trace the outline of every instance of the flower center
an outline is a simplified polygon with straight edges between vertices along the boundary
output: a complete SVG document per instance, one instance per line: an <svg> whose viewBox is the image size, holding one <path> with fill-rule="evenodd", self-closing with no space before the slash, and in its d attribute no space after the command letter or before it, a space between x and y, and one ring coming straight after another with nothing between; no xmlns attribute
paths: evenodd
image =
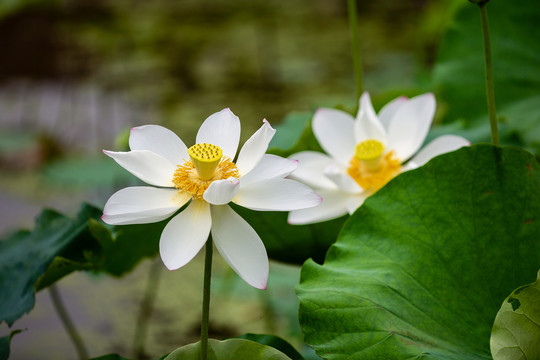
<svg viewBox="0 0 540 360"><path fill-rule="evenodd" d="M217 146L212 144L202 143L193 146L188 149L188 154L191 159L185 161L182 165L178 165L173 177L173 183L178 191L188 193L194 198L199 200L203 199L203 195L206 190L213 181L225 179L232 177L239 178L238 167L227 157L222 157L222 150Z"/></svg>
<svg viewBox="0 0 540 360"><path fill-rule="evenodd" d="M380 142L373 139L369 139L358 144L355 149L355 153L350 162L350 165L347 171L350 176L365 190L376 191L382 187L390 180L399 173L401 166L399 161L395 156L393 150L384 155L384 145Z"/></svg>

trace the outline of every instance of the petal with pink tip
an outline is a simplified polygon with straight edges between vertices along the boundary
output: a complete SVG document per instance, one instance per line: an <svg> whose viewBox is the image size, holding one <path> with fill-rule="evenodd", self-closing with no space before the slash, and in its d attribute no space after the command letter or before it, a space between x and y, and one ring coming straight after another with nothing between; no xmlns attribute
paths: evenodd
<svg viewBox="0 0 540 360"><path fill-rule="evenodd" d="M288 221L290 224L297 225L316 223L325 221L340 217L347 214L347 206L346 208L347 199L351 196L338 190L322 190L317 193L322 197L322 202L317 206L310 208L299 210L291 211L288 216Z"/></svg>
<svg viewBox="0 0 540 360"><path fill-rule="evenodd" d="M254 183L248 186L241 186L236 196L233 200L237 204L254 210L271 211L288 211L301 209L315 206L319 204L322 199L315 192L305 185L293 180L287 179L272 179Z"/></svg>
<svg viewBox="0 0 540 360"><path fill-rule="evenodd" d="M423 148L412 158L410 162L414 163L416 167L422 166L434 157L442 154L456 150L464 146L469 146L470 142L466 139L460 136L452 135L443 135L438 137L432 141Z"/></svg>
<svg viewBox="0 0 540 360"><path fill-rule="evenodd" d="M209 235L212 223L210 211L210 205L204 201L197 200L193 200L185 210L171 219L162 232L159 245L161 258L166 267L170 270L178 269L188 263L200 250L207 240Z"/></svg>
<svg viewBox="0 0 540 360"><path fill-rule="evenodd" d="M213 240L220 254L233 270L245 281L250 285L259 289L265 289L267 284L269 269L268 257L263 243L255 231L244 219L231 209L228 205L211 207L212 221L212 227L211 231Z"/></svg>
<svg viewBox="0 0 540 360"><path fill-rule="evenodd" d="M185 160L189 160L187 153L187 147L175 133L164 127L157 125L145 125L143 126L135 127L131 129L129 140L129 145L131 150L146 150L151 151L165 158L175 165L183 164Z"/></svg>
<svg viewBox="0 0 540 360"><path fill-rule="evenodd" d="M399 160L403 162L411 157L420 148L426 137L432 122L435 111L436 102L433 94L428 93L413 98L409 100L399 108L390 121L388 133L388 150L394 150Z"/></svg>
<svg viewBox="0 0 540 360"><path fill-rule="evenodd" d="M276 132L265 119L262 126L247 140L240 151L236 163L241 177L251 171L259 162L265 153L271 140Z"/></svg>
<svg viewBox="0 0 540 360"><path fill-rule="evenodd" d="M240 179L242 186L247 186L256 182L266 180L277 178L282 178L287 176L297 169L298 165L297 161L287 159L271 154L265 154L255 168L254 168Z"/></svg>
<svg viewBox="0 0 540 360"><path fill-rule="evenodd" d="M104 150L103 152L107 155L112 158L121 166L132 174L148 184L163 187L174 187L172 181L176 167L169 161L165 158L153 152L146 150L137 150L126 152L116 152Z"/></svg>
<svg viewBox="0 0 540 360"><path fill-rule="evenodd" d="M313 117L312 126L314 134L322 148L337 162L344 166L346 166L354 154L354 150L356 143L354 136L354 118L350 115L343 111L333 109L319 108Z"/></svg>
<svg viewBox="0 0 540 360"><path fill-rule="evenodd" d="M118 191L111 196L104 207L102 220L107 223L113 225L143 224L161 221L169 217L184 205L191 197L186 194L180 193L175 189L167 189L151 187L138 186L125 188Z"/></svg>
<svg viewBox="0 0 540 360"><path fill-rule="evenodd" d="M386 131L377 116L373 108L370 98L369 93L364 92L360 99L359 111L354 124L354 135L356 144L366 140L372 139L380 141L385 146L387 142L387 138Z"/></svg>
<svg viewBox="0 0 540 360"><path fill-rule="evenodd" d="M228 157L232 160L234 160L239 142L241 128L239 118L228 108L227 108L209 116L203 123L199 129L196 138L196 143L209 143L220 147L223 151L223 155Z"/></svg>

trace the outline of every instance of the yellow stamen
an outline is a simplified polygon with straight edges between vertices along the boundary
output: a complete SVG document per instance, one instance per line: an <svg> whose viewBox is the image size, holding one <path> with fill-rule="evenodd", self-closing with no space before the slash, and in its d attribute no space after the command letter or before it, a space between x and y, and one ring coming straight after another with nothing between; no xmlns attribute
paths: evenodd
<svg viewBox="0 0 540 360"><path fill-rule="evenodd" d="M201 143L192 146L188 149L188 153L197 171L198 175L201 180L207 180L211 179L214 174L214 172L222 157L222 150L218 146L211 144L205 143Z"/></svg>
<svg viewBox="0 0 540 360"><path fill-rule="evenodd" d="M401 166L400 162L395 156L392 150L385 155L379 157L379 167L375 170L371 170L369 166L367 165L366 160L362 160L355 156L351 159L349 167L347 171L350 176L364 189L368 191L375 192L381 188L394 177L399 174Z"/></svg>
<svg viewBox="0 0 540 360"><path fill-rule="evenodd" d="M212 182L218 180L226 179L230 177L239 178L238 168L236 166L228 157L224 157L215 169L211 178L207 180L200 179L199 173L192 160L185 161L183 165L178 165L173 177L173 182L178 191L186 193L190 195L195 199L199 200L203 199L203 195Z"/></svg>
<svg viewBox="0 0 540 360"><path fill-rule="evenodd" d="M370 139L362 142L357 145L355 149L355 158L362 161L366 168L370 171L377 171L381 166L382 155L384 151L384 145L380 142L374 139Z"/></svg>

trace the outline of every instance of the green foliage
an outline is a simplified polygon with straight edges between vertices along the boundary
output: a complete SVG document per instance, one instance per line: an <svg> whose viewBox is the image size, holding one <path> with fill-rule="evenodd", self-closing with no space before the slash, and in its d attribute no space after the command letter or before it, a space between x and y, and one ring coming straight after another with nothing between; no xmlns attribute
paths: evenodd
<svg viewBox="0 0 540 360"><path fill-rule="evenodd" d="M291 359L281 352L269 346L263 345L249 340L237 339L231 339L220 341L209 338L208 345L208 360L222 360L239 359L262 360L280 360ZM199 360L200 343L198 342L177 349L167 356L164 360Z"/></svg>
<svg viewBox="0 0 540 360"><path fill-rule="evenodd" d="M492 355L495 360L507 360L534 359L538 357L540 353L540 270L537 279L534 283L520 287L512 292L510 296L505 299L495 319L492 331L490 345Z"/></svg>
<svg viewBox="0 0 540 360"><path fill-rule="evenodd" d="M238 337L239 339L243 339L252 341L263 345L267 345L280 351L284 354L288 356L292 360L304 360L304 358L293 346L283 339L279 337L272 335L264 335L258 334L248 333Z"/></svg>
<svg viewBox="0 0 540 360"><path fill-rule="evenodd" d="M537 55L540 51L540 28L537 26L540 12L540 3L536 0L523 0L518 3L507 1L494 1L487 5L489 16L492 47L497 113L502 123L501 139L503 142L524 145L540 153L540 110L538 109L540 85L540 65ZM447 33L440 46L439 54L434 73L434 81L441 107L446 109L445 122L452 122L462 118L463 123L450 126L445 132L456 131L474 141L489 141L489 130L487 117L484 72L484 59L479 9L476 5L469 4L462 8L455 20L454 25Z"/></svg>
<svg viewBox="0 0 540 360"><path fill-rule="evenodd" d="M0 321L5 321L10 325L23 314L31 310L34 305L35 292L49 286L74 271L85 270L104 272L118 277L128 272L144 257L151 257L157 254L160 235L167 221L146 225L108 226L99 220L101 210L84 204L76 218L72 219L51 210L44 210L36 221L36 226L32 232L19 231L0 243L0 286L3 290L0 294Z"/></svg>
<svg viewBox="0 0 540 360"><path fill-rule="evenodd" d="M486 145L476 145L434 158L423 167L400 175L371 197L348 219L336 243L330 248L323 266L308 261L303 267L297 293L300 299L300 321L306 342L326 359L398 359L421 358L454 359L488 359L490 332L494 317L500 306L496 299L502 299L518 285L532 281L530 277L540 268L540 167L530 153L511 147L498 148Z"/></svg>
<svg viewBox="0 0 540 360"><path fill-rule="evenodd" d="M5 321L10 325L18 318L34 306L34 285L44 273L55 257L61 254L68 254L81 261L77 247L82 247L93 250L93 240L87 228L88 219L92 217L97 218L101 215L95 208L84 205L76 219L71 219L51 210L44 210L38 218L33 232L20 231L0 243L0 287L2 291L0 295L0 321Z"/></svg>
<svg viewBox="0 0 540 360"><path fill-rule="evenodd" d="M8 336L0 337L0 360L8 360L10 352L10 344L12 337L18 333L19 333L23 330L12 330Z"/></svg>
<svg viewBox="0 0 540 360"><path fill-rule="evenodd" d="M130 360L117 354L107 354L109 355L105 355L98 357L90 359L91 360Z"/></svg>

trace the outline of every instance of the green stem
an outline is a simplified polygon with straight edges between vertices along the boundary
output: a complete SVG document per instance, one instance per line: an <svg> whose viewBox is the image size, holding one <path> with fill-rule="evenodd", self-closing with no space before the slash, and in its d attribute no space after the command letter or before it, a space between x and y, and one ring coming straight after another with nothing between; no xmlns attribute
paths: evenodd
<svg viewBox="0 0 540 360"><path fill-rule="evenodd" d="M351 37L351 42L353 57L355 79L356 93L356 106L358 106L358 102L362 93L362 78L363 78L361 57L360 53L359 44L358 25L357 14L357 7L356 0L348 0L348 10L349 26Z"/></svg>
<svg viewBox="0 0 540 360"><path fill-rule="evenodd" d="M145 342L148 331L148 325L151 317L160 280L161 270L161 261L154 261L151 265L143 298L141 302L139 313L137 318L135 330L134 347L133 349L134 353L134 358L139 359L144 358L145 354Z"/></svg>
<svg viewBox="0 0 540 360"><path fill-rule="evenodd" d="M496 146L500 145L495 103L494 86L493 75L492 56L490 36L487 10L486 6L488 2L482 2L478 4L480 9L482 26L483 38L484 46L485 68L486 90L487 104L490 123L492 144Z"/></svg>
<svg viewBox="0 0 540 360"><path fill-rule="evenodd" d="M213 247L212 239L210 236L206 243L205 248L205 261L204 274L203 297L202 319L201 322L201 338L200 345L201 343L200 360L207 360L208 334L209 313L210 297L211 274Z"/></svg>
<svg viewBox="0 0 540 360"><path fill-rule="evenodd" d="M84 360L89 358L88 353L83 342L76 329L69 315L66 310L57 287L54 284L49 287L49 291L53 305L61 320L69 336L75 347L79 357L79 359Z"/></svg>

